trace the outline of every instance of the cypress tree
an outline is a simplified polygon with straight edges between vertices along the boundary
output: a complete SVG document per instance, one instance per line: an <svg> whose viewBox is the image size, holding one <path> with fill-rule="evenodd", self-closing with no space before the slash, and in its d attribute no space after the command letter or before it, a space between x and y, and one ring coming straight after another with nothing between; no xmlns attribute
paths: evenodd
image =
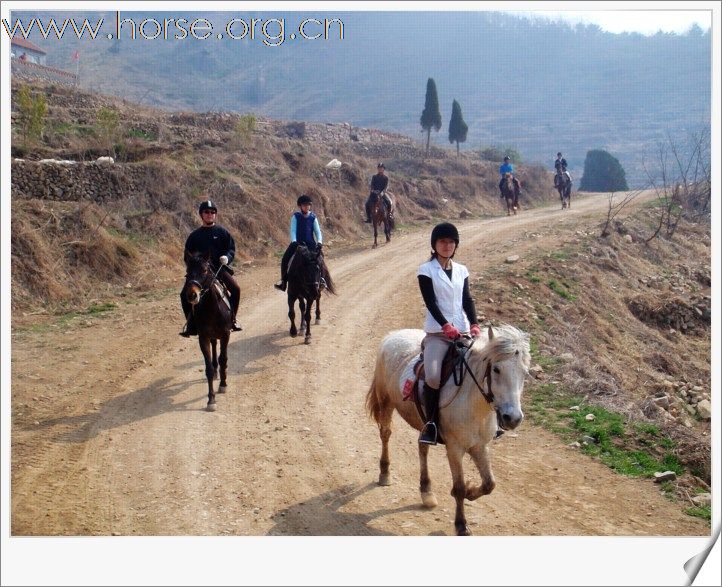
<svg viewBox="0 0 722 587"><path fill-rule="evenodd" d="M425 101L425 106L421 116L420 122L422 127L427 133L426 155L428 156L431 129L434 128L437 132L440 130L442 123L436 86L435 82L433 78L428 78Z"/></svg>
<svg viewBox="0 0 722 587"><path fill-rule="evenodd" d="M451 143L456 142L457 150L457 158L459 154L459 142L465 142L467 137L468 127L464 120L459 103L455 100L453 100L451 118L449 124L449 142Z"/></svg>
<svg viewBox="0 0 722 587"><path fill-rule="evenodd" d="M585 159L583 176L581 180L579 189L582 191L601 192L607 192L626 191L629 189L626 181L625 172L618 159L614 157L605 150L598 149L588 151Z"/></svg>

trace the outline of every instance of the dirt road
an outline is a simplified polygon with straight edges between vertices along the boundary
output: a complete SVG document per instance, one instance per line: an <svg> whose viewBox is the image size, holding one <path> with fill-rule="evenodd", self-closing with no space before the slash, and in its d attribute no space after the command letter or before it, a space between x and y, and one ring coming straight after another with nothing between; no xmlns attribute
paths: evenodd
<svg viewBox="0 0 722 587"><path fill-rule="evenodd" d="M388 245L328 259L340 295L322 299L323 325L314 328L312 346L288 336L285 296L271 287L278 274L275 266L252 267L238 276L243 292L241 320L245 330L231 337L228 394L219 396L218 412L206 413L206 387L197 342L176 336L180 325L177 295L123 306L101 319L76 320L62 331L14 332L12 340L12 535L437 535L454 533L450 475L443 447L431 449L430 472L440 505L434 510L422 509L418 491L417 433L397 418L391 444L393 486L376 486L380 442L375 424L366 417L363 406L379 341L389 330L422 325L422 303L414 276L428 249L428 230L400 236ZM477 535L710 535L706 523L683 514L679 505L666 500L649 480L625 478L567 446L551 434L524 421L515 434L507 434L492 445L492 463L498 484L494 493L466 506L470 529ZM517 217L459 222L462 243L457 258L473 272L528 247L552 247L564 235L592 225L606 210L606 197L576 199L573 210L561 213L556 207L524 212ZM529 244L522 239L525 229L544 234ZM466 477L478 475L467 459Z"/></svg>

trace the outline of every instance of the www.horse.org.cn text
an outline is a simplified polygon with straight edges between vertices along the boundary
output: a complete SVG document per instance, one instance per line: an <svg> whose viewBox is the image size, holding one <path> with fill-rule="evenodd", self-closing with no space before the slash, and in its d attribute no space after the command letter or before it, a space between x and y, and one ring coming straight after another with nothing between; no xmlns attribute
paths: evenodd
<svg viewBox="0 0 722 587"><path fill-rule="evenodd" d="M121 16L120 10L116 12L114 21L101 18L92 23L86 18L79 23L72 17L61 20L33 18L29 20L15 19L12 24L5 19L2 20L3 28L10 38L28 39L33 31L44 39L53 38L60 40L66 36L74 36L78 39L88 38L92 40L170 40L181 41L186 39L205 40L243 40L258 41L267 46L276 47L293 40L308 41L318 40L331 41L344 39L344 24L339 18L303 18L295 28L284 18L251 18L235 17L228 20L221 26L216 27L211 20L201 17L190 20L186 18L165 18L161 20L151 17L140 19Z"/></svg>

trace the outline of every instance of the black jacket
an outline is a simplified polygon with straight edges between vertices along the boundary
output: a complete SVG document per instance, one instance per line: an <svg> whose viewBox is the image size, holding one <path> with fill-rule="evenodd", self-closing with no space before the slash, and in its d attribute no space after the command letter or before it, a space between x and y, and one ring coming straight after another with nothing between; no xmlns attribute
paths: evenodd
<svg viewBox="0 0 722 587"><path fill-rule="evenodd" d="M387 188L388 184L388 176L376 173L372 178L371 183L371 190L381 192Z"/></svg>
<svg viewBox="0 0 722 587"><path fill-rule="evenodd" d="M561 167L564 172L567 168L567 162L565 158L560 159L562 160L557 159L556 161L555 159L555 169L559 170L560 165Z"/></svg>
<svg viewBox="0 0 722 587"><path fill-rule="evenodd" d="M220 257L224 255L228 257L229 265L235 257L235 244L233 239L229 232L223 227L219 225L214 225L210 227L202 226L193 231L188 237L185 244L185 254L192 254L197 253L205 256L210 252L211 261L217 271L220 265Z"/></svg>

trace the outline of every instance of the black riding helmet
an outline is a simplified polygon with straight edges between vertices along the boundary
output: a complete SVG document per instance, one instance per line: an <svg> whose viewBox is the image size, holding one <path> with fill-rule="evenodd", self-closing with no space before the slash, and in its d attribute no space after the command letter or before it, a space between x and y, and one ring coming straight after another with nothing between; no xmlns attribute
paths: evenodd
<svg viewBox="0 0 722 587"><path fill-rule="evenodd" d="M435 225L431 234L431 244L432 250L435 250L435 245L436 241L442 238L450 238L454 240L457 248L459 244L459 234L457 229L453 224L446 222Z"/></svg>
<svg viewBox="0 0 722 587"><path fill-rule="evenodd" d="M506 161L510 161L510 157L508 156L509 155L505 156L503 160Z"/></svg>
<svg viewBox="0 0 722 587"><path fill-rule="evenodd" d="M201 203L199 207L199 214L202 214L204 210L212 210L217 213L217 209L214 203L209 199Z"/></svg>
<svg viewBox="0 0 722 587"><path fill-rule="evenodd" d="M299 196L297 200L297 205L308 204L312 204L312 200L309 196L304 194L304 195Z"/></svg>

